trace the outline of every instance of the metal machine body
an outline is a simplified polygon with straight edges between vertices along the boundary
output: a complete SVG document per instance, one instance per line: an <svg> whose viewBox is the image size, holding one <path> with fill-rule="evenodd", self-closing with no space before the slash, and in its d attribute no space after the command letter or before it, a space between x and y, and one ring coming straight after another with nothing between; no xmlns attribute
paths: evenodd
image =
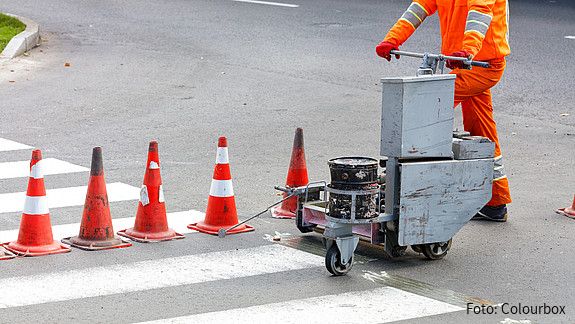
<svg viewBox="0 0 575 324"><path fill-rule="evenodd" d="M348 272L353 264L353 255L360 238L372 244L383 244L386 252L392 256L402 256L408 246L432 259L439 259L445 256L451 245L451 238L490 200L492 187L494 143L484 138L463 133L453 134L453 119L454 75L418 73L416 77L382 78L381 153L383 157L378 165L383 169L378 184L360 188L335 186L326 182L312 183L305 187L280 189L298 197L297 226L302 232L309 232L318 227L322 228L326 249L326 267L333 275L342 275ZM330 207L338 203L333 198L351 200L349 212L343 213ZM356 208L356 201L365 205L367 201L377 201L377 212L366 215L365 208ZM422 55L425 64L429 65L431 55ZM335 177L332 168L332 182ZM443 56L435 56L438 61Z"/></svg>

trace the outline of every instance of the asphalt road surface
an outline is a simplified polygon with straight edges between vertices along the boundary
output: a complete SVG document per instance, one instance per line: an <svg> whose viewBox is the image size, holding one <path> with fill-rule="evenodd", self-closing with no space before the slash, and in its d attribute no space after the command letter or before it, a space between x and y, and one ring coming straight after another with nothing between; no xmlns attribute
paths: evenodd
<svg viewBox="0 0 575 324"><path fill-rule="evenodd" d="M22 58L0 63L0 182L0 234L3 241L14 239L19 225L20 198L26 187L26 164L32 147L42 148L45 158L52 158L50 175L46 176L55 235L72 235L81 217L92 147L102 146L112 214L121 226L130 223L135 211L144 170L148 140L158 139L167 207L174 227L185 231L185 225L203 217L208 196L218 135L227 135L237 206L242 219L279 199L272 187L284 183L295 127L304 127L307 163L311 180L328 179L327 160L341 155L379 156L381 77L413 75L420 61L406 58L389 63L375 56L374 47L409 3L403 0L294 0L287 6L227 0L119 1L0 1L0 11L26 16L41 24L43 44ZM544 323L575 322L575 221L553 213L556 208L569 206L575 190L575 118L574 65L575 7L569 0L530 1L510 0L512 52L504 78L494 89L495 113L514 200L507 224L471 222L455 236L452 249L444 260L429 262L411 250L404 258L390 259L379 249L361 245L353 271L344 277L330 277L323 265L324 252L319 234L300 234L292 221L271 219L269 213L251 222L256 231L223 238L188 232L183 240L96 252L74 250L68 254L8 260L0 264L0 323L166 322L362 322ZM467 314L467 302L492 304L565 306L565 315L504 314L501 306L495 315ZM437 17L429 18L402 48L413 51L437 51L440 45ZM277 231L283 237L278 243L269 240Z"/></svg>

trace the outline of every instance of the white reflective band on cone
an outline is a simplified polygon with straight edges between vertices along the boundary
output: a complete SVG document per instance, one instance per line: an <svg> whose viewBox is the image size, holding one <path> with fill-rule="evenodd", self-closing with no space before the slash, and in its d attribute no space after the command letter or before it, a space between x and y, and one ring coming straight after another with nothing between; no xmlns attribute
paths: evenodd
<svg viewBox="0 0 575 324"><path fill-rule="evenodd" d="M48 204L47 200L45 196L26 196L24 209L23 213L30 215L41 215L48 214L49 212Z"/></svg>
<svg viewBox="0 0 575 324"><path fill-rule="evenodd" d="M159 169L159 167L158 163L154 162L156 161L151 161L149 167L149 169L153 170L155 169Z"/></svg>
<svg viewBox="0 0 575 324"><path fill-rule="evenodd" d="M210 196L217 197L230 197L234 196L232 181L233 180L217 180L213 179L211 184L210 191Z"/></svg>
<svg viewBox="0 0 575 324"><path fill-rule="evenodd" d="M149 199L147 187L146 185L142 185L140 192L140 202L141 202L143 206L146 206L148 203L149 205Z"/></svg>
<svg viewBox="0 0 575 324"><path fill-rule="evenodd" d="M43 160L40 160L31 167L30 172L30 177L34 178L35 179L40 179L44 178L43 167Z"/></svg>
<svg viewBox="0 0 575 324"><path fill-rule="evenodd" d="M227 164L229 163L228 152L228 148L226 147L218 147L217 152L216 160L216 164Z"/></svg>
<svg viewBox="0 0 575 324"><path fill-rule="evenodd" d="M160 185L159 188L159 196L158 200L160 203L164 203L165 201L163 187L163 185Z"/></svg>

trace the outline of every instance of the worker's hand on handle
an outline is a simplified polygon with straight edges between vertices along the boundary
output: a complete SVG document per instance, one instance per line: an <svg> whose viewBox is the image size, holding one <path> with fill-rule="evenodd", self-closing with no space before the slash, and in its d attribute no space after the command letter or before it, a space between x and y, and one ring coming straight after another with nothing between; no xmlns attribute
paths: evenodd
<svg viewBox="0 0 575 324"><path fill-rule="evenodd" d="M447 60L446 62L446 66L451 69L471 69L471 65L467 64L464 63L466 62L461 61L451 60ZM467 59L471 60L472 56L471 54L466 51L462 50L450 54L447 56L462 57L467 58Z"/></svg>
<svg viewBox="0 0 575 324"><path fill-rule="evenodd" d="M394 50L399 50L398 46L393 44L392 43L383 41L384 42L382 42L376 46L376 51L377 55L389 61L391 60L391 51ZM396 54L395 56L397 60L398 58L399 60L400 56Z"/></svg>

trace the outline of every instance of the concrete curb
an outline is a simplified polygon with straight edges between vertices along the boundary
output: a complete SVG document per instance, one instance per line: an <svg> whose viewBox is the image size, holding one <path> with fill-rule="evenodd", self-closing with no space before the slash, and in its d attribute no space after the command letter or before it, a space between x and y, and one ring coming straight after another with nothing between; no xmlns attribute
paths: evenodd
<svg viewBox="0 0 575 324"><path fill-rule="evenodd" d="M7 15L15 18L19 20L26 25L26 29L22 32L12 38L0 55L0 58L4 58L11 59L24 53L32 49L40 44L40 39L39 28L38 24L31 20L27 18L11 14L5 13Z"/></svg>

